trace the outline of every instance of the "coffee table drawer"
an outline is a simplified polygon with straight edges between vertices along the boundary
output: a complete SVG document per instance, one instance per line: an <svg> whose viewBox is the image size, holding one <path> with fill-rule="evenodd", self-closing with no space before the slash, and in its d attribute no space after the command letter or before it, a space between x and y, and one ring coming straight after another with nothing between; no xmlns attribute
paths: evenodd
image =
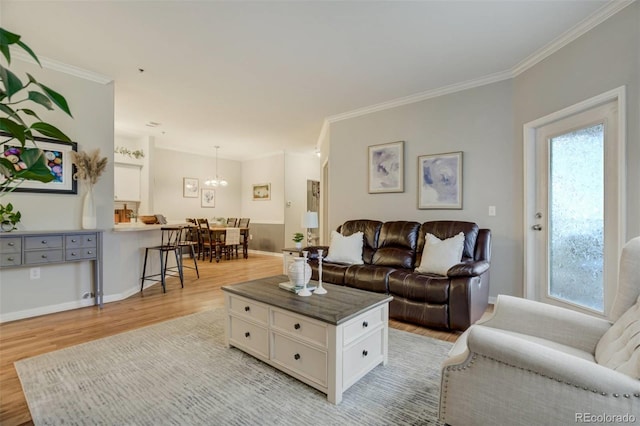
<svg viewBox="0 0 640 426"><path fill-rule="evenodd" d="M256 324L232 316L230 319L230 342L235 346L244 350L252 351L266 358L269 356L268 333L267 329Z"/></svg>
<svg viewBox="0 0 640 426"><path fill-rule="evenodd" d="M383 361L384 350L383 345L383 337L384 329L381 329L365 338L355 343L344 352L343 365L344 378L343 379L343 389L346 389L354 383L374 366Z"/></svg>
<svg viewBox="0 0 640 426"><path fill-rule="evenodd" d="M327 328L325 324L285 311L276 309L272 309L273 320L271 325L274 330L282 330L284 333L293 335L298 339L307 341L319 345L323 348L327 348Z"/></svg>
<svg viewBox="0 0 640 426"><path fill-rule="evenodd" d="M268 306L262 304L239 296L231 295L229 298L229 310L233 313L243 317L252 319L266 326L268 323L268 313L269 311Z"/></svg>
<svg viewBox="0 0 640 426"><path fill-rule="evenodd" d="M327 352L313 348L307 345L291 339L277 333L272 332L273 343L271 357L271 361L302 376L306 379L314 382L324 387L327 387Z"/></svg>
<svg viewBox="0 0 640 426"><path fill-rule="evenodd" d="M383 306L372 310L362 315L356 320L345 325L343 337L345 346L364 335L371 330L381 325L385 321Z"/></svg>

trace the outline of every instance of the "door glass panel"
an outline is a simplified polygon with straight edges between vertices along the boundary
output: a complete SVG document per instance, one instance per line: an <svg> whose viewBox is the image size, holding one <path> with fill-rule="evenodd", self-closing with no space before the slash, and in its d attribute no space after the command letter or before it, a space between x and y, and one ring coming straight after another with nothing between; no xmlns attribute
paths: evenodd
<svg viewBox="0 0 640 426"><path fill-rule="evenodd" d="M604 126L600 124L554 137L549 140L550 165L549 206L549 296L602 312L604 311L603 267L604 261Z"/></svg>

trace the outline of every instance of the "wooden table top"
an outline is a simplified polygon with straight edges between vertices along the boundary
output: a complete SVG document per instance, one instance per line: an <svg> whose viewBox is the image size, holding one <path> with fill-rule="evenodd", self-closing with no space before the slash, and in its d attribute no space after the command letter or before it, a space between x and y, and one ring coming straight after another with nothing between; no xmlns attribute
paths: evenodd
<svg viewBox="0 0 640 426"><path fill-rule="evenodd" d="M221 290L280 308L334 325L338 325L370 309L391 301L393 297L389 295L377 293L336 285L323 283L323 287L327 290L327 294L321 295L317 294L307 297L299 296L292 292L279 288L278 283L290 281L285 274L228 286L223 286ZM317 281L310 281L309 285L317 285Z"/></svg>

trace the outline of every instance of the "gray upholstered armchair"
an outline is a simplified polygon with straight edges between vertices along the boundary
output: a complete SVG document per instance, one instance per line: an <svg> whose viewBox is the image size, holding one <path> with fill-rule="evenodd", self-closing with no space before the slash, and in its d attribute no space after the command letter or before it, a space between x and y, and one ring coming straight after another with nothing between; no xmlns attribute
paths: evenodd
<svg viewBox="0 0 640 426"><path fill-rule="evenodd" d="M640 237L632 240L624 247L620 262L619 284L616 298L608 321L558 307L509 296L499 296L492 316L470 327L457 341L443 365L440 402L440 419L451 425L553 425L583 423L605 423L640 422Z"/></svg>

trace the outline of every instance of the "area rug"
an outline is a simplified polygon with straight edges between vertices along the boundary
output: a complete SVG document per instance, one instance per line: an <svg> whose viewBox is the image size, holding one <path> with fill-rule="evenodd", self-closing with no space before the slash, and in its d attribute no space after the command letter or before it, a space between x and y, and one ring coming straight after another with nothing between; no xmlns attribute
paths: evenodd
<svg viewBox="0 0 640 426"><path fill-rule="evenodd" d="M378 366L344 393L342 404L330 404L322 393L236 349L224 347L224 309L217 309L180 318L19 361L15 363L34 423L40 425L363 425L436 425L439 393L440 365L451 347L449 343L393 329L389 329L389 363L385 366Z"/></svg>

